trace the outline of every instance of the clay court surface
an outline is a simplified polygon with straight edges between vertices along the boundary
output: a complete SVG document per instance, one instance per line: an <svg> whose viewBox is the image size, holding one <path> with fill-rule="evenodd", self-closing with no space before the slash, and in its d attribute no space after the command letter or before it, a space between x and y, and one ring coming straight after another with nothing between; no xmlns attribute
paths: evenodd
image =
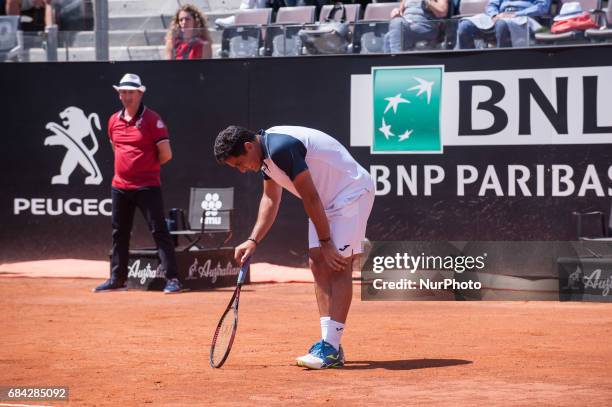
<svg viewBox="0 0 612 407"><path fill-rule="evenodd" d="M209 343L218 318L231 294L231 289L170 296L155 292L133 291L93 295L90 291L101 279L0 277L0 322L2 341L0 349L0 385L65 385L70 387L70 402L18 402L14 404L94 406L158 405L162 406L249 405L357 405L604 406L612 406L612 304L537 302L360 302L357 289L343 345L349 362L343 370L307 371L293 365L294 357L304 352L319 333L312 283L250 285L243 290L239 333L228 362L218 371L208 366Z"/></svg>

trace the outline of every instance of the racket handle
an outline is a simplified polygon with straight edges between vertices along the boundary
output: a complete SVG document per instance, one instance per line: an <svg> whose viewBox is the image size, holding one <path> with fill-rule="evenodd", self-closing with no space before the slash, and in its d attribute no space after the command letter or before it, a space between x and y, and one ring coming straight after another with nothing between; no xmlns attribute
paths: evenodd
<svg viewBox="0 0 612 407"><path fill-rule="evenodd" d="M251 257L248 257L244 262L240 269L238 276L237 283L239 285L243 284L246 278L246 275L248 271L251 260Z"/></svg>

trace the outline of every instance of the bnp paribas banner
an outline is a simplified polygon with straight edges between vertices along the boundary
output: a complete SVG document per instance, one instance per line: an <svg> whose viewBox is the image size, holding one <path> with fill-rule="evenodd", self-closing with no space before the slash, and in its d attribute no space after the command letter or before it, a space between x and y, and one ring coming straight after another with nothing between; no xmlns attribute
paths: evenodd
<svg viewBox="0 0 612 407"><path fill-rule="evenodd" d="M373 67L371 75L351 75L351 146L370 146L372 154L425 153L443 153L445 146L531 145L568 144L612 144L612 114L609 108L612 104L612 67L602 67L456 72L444 72L444 66Z"/></svg>
<svg viewBox="0 0 612 407"><path fill-rule="evenodd" d="M452 180L458 196L466 196L466 188L476 186L474 196L585 196L589 194L599 197L612 196L612 189L606 187L612 179L612 169L579 157L572 157L572 162L557 161L554 151L565 151L572 145L602 145L601 153L612 144L612 66L595 67L448 72L443 65L420 66L372 67L370 74L351 75L351 91L350 144L354 147L369 147L371 155L430 155L429 165L415 158L393 159L398 165L371 165L370 169L377 181L378 195L386 195L395 191L400 196L406 188L413 195L417 195L417 178L424 174L424 195L431 195L436 184L441 188ZM500 146L525 146L525 160L502 165L462 162L455 148L452 155L449 149L460 147L464 157L490 153ZM453 159L443 161L450 154ZM544 150L548 154L536 154Z"/></svg>

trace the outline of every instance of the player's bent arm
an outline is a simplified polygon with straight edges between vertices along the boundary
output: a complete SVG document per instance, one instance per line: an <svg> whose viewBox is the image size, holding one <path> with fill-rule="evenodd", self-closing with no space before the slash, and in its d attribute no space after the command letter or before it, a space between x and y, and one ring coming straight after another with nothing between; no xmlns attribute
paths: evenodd
<svg viewBox="0 0 612 407"><path fill-rule="evenodd" d="M158 158L161 165L165 164L166 163L172 159L172 152L169 140L166 139L161 141L157 143L158 154Z"/></svg>
<svg viewBox="0 0 612 407"><path fill-rule="evenodd" d="M263 189L263 194L260 202L257 219L254 227L249 238L244 242L235 248L235 259L240 265L255 252L257 244L263 239L271 227L277 215L280 204L282 193L282 187L272 180L264 180Z"/></svg>
<svg viewBox="0 0 612 407"><path fill-rule="evenodd" d="M259 207L257 220L250 237L254 239L258 242L264 238L274 222L278 213L282 195L282 187L274 181L270 179L271 180L264 180L263 187L263 192Z"/></svg>

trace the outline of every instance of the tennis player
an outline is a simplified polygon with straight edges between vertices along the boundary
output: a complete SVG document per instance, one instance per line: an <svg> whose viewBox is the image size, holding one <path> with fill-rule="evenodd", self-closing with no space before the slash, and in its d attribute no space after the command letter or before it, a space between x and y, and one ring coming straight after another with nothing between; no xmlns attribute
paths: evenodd
<svg viewBox="0 0 612 407"><path fill-rule="evenodd" d="M340 344L352 298L352 263L362 251L362 242L365 238L366 224L374 202L374 184L368 172L356 162L346 149L337 140L322 132L311 128L292 126L279 126L255 132L233 125L220 132L215 141L214 150L217 161L235 168L241 172L263 172L263 194L260 202L257 220L249 238L235 249L236 260L241 263L255 252L257 246L265 236L274 222L280 205L283 187L301 199L309 219L309 262L315 281L317 302L320 315L321 339L314 343L307 354L297 358L297 365L313 369L320 369L344 366L344 356Z"/></svg>

